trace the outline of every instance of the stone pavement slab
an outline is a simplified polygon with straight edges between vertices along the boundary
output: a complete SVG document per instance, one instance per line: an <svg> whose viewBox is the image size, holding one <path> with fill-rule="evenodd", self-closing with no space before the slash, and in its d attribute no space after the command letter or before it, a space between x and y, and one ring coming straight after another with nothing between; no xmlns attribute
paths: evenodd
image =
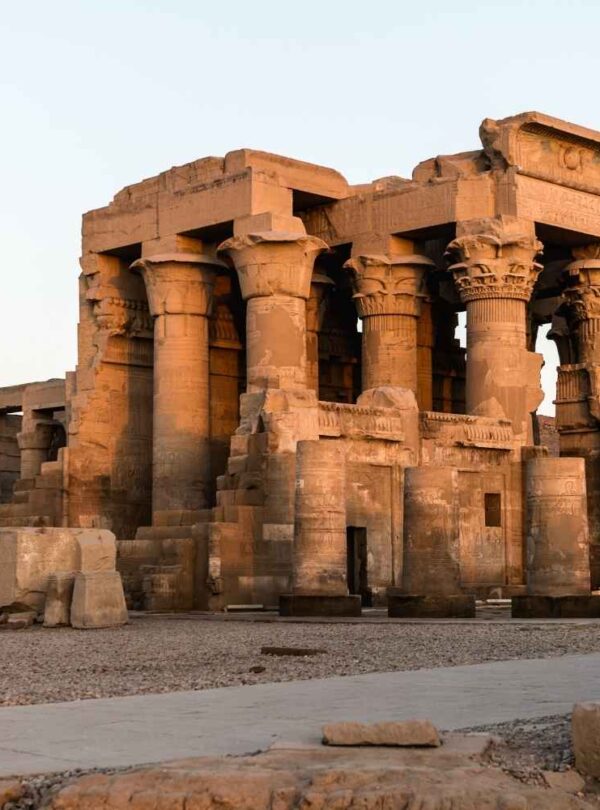
<svg viewBox="0 0 600 810"><path fill-rule="evenodd" d="M600 700L600 653L544 659L517 660L456 667L385 673L193 691L0 708L0 776L19 775L82 768L126 766L205 755L244 754L266 749L277 741L317 744L324 723L341 721L372 722L428 717L442 730L569 712L576 701Z"/></svg>

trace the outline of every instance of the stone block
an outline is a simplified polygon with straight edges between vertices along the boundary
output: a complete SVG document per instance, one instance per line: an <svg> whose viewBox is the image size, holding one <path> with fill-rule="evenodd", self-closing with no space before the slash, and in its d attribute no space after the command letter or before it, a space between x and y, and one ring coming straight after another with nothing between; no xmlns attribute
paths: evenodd
<svg viewBox="0 0 600 810"><path fill-rule="evenodd" d="M82 629L109 627L122 625L127 623L128 617L122 583L120 574L115 571L104 571L90 573L78 572L75 577L71 610L71 626Z"/></svg>
<svg viewBox="0 0 600 810"><path fill-rule="evenodd" d="M511 605L511 614L513 619L551 619L600 618L600 596L594 595L553 596L531 595L512 596Z"/></svg>
<svg viewBox="0 0 600 810"><path fill-rule="evenodd" d="M583 774L596 778L600 778L600 703L581 703L574 706L572 716L572 737L576 768Z"/></svg>
<svg viewBox="0 0 600 810"><path fill-rule="evenodd" d="M284 617L303 616L359 617L361 613L361 597L356 595L340 596L312 595L284 594L280 596L279 614Z"/></svg>
<svg viewBox="0 0 600 810"><path fill-rule="evenodd" d="M115 537L111 532L90 530L78 535L76 539L78 552L75 570L87 573L106 571L114 571L116 567L116 542Z"/></svg>
<svg viewBox="0 0 600 810"><path fill-rule="evenodd" d="M440 737L436 728L429 720L409 720L400 722L384 722L372 724L365 724L354 722L342 722L325 725L323 729L323 743L327 745L346 746L384 746L407 747L437 747L441 745Z"/></svg>
<svg viewBox="0 0 600 810"><path fill-rule="evenodd" d="M115 543L114 535L107 530L56 528L0 528L0 607L17 603L23 604L41 612L44 605L49 575L58 571L77 571L82 563L86 565L98 564L101 558L104 565L108 564L108 557L112 558L114 567ZM98 547L103 551L99 554L95 554Z"/></svg>
<svg viewBox="0 0 600 810"><path fill-rule="evenodd" d="M421 618L425 619L440 618L475 618L476 612L475 596L466 595L437 595L433 596L419 595L408 595L404 593L397 593L392 589L388 589L387 597L388 603L388 617L393 618Z"/></svg>
<svg viewBox="0 0 600 810"><path fill-rule="evenodd" d="M60 572L49 575L44 612L44 627L53 627L70 624L70 615L75 575L71 572Z"/></svg>

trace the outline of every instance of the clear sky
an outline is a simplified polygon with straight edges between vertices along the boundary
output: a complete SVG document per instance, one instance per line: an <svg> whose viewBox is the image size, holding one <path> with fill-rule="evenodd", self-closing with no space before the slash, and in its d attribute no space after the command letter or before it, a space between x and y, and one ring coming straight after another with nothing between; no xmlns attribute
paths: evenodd
<svg viewBox="0 0 600 810"><path fill-rule="evenodd" d="M337 168L354 184L393 173L408 176L415 163L437 154L478 148L478 126L483 117L500 117L535 109L600 130L600 104L598 100L600 8L599 0L508 0L504 2L345 0L213 0L0 0L0 175L2 206L0 213L0 385L64 375L76 362L77 282L81 212L106 204L121 187L181 163L248 145Z"/></svg>

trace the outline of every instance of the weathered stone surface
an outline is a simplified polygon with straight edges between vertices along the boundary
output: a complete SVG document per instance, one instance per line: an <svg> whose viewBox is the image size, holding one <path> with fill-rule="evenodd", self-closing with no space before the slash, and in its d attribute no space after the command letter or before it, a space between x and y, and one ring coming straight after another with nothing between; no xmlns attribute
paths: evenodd
<svg viewBox="0 0 600 810"><path fill-rule="evenodd" d="M248 149L195 161L122 189L107 206L84 215L78 369L64 379L0 389L0 526L109 527L121 541L159 539L155 552L120 557L131 606L222 609L229 604L276 605L282 593L294 612L318 595L314 610L354 610L354 602L384 606L387 588L403 588L413 597L513 595L529 580L529 596L583 596L600 584L600 173L597 169L600 134L536 112L482 123L480 150L429 159L416 167L411 180L388 176L353 188L334 170ZM534 351L538 327L550 323L558 351L556 471L584 461L585 475L542 474L547 436L538 419L541 356ZM296 480L298 445L304 440L339 448L345 464L321 465L328 489L316 470ZM89 547L80 565L59 557L44 571L111 570L110 556ZM5 592L2 560L13 541L0 539L0 607L20 594ZM466 309L467 352L454 335L460 310ZM38 609L43 602L43 584L22 586ZM439 480L415 484L420 470ZM576 482L576 492L556 489Z"/></svg>
<svg viewBox="0 0 600 810"><path fill-rule="evenodd" d="M52 574L48 578L48 584L45 603L44 614L44 627L53 627L70 624L71 605L74 585L75 574L71 572L61 572Z"/></svg>
<svg viewBox="0 0 600 810"><path fill-rule="evenodd" d="M409 720L397 722L383 722L372 724L365 724L353 722L343 722L325 725L323 729L323 742L328 745L339 746L361 746L436 747L441 745L439 733L431 721L427 720Z"/></svg>
<svg viewBox="0 0 600 810"><path fill-rule="evenodd" d="M114 571L115 549L115 539L113 534L105 530L69 529L50 528L46 529L24 528L7 529L0 530L0 606L21 603L41 612L44 606L49 575L58 571L79 571L82 565L94 569L109 570L111 564Z"/></svg>
<svg viewBox="0 0 600 810"><path fill-rule="evenodd" d="M600 779L600 703L583 703L574 705L572 717L572 737L576 768L583 774Z"/></svg>
<svg viewBox="0 0 600 810"><path fill-rule="evenodd" d="M379 749L285 748L249 757L191 759L114 775L96 774L83 777L64 789L52 801L52 810L87 810L93 806L113 810L127 806L150 810L160 807L220 810L225 807L240 810L338 810L342 808L383 808L445 810L592 810L590 803L558 787L551 789L525 785L499 769L483 766L468 755L446 752L443 747L432 749Z"/></svg>
<svg viewBox="0 0 600 810"><path fill-rule="evenodd" d="M128 618L120 573L113 571L91 573L76 573L74 585L70 618L71 625L76 628L85 629L117 626L127 624Z"/></svg>

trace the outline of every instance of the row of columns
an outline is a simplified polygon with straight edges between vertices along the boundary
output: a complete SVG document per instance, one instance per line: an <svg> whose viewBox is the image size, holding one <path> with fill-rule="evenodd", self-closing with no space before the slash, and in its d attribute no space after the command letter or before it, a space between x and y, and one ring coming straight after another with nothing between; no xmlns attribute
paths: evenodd
<svg viewBox="0 0 600 810"><path fill-rule="evenodd" d="M219 246L218 257L183 250L141 258L131 266L144 277L151 313L155 322L153 512L200 509L209 505L209 322L215 276L227 258L233 262L247 307L246 342L248 393L271 388L316 389L318 381L318 332L322 323L324 295L330 280L313 272L316 257L328 248L321 240L296 229L291 231L267 230L236 235ZM508 217L458 223L457 235L447 248L456 288L467 310L467 360L466 407L469 414L511 419L516 436L525 443L530 441L530 415L542 400L539 378L542 356L527 351L526 308L541 266L535 259L543 247L535 237L532 223ZM426 298L425 277L434 264L429 258L415 253L411 241L394 240L395 249L387 253L360 253L347 262L357 310L363 321L362 390L395 385L417 393L419 363L417 325ZM596 295L600 256L582 254L570 269L577 281L567 291L568 300L577 304L581 322L579 337L585 352L596 358L600 336L600 306L593 319L587 316L600 299Z"/></svg>

